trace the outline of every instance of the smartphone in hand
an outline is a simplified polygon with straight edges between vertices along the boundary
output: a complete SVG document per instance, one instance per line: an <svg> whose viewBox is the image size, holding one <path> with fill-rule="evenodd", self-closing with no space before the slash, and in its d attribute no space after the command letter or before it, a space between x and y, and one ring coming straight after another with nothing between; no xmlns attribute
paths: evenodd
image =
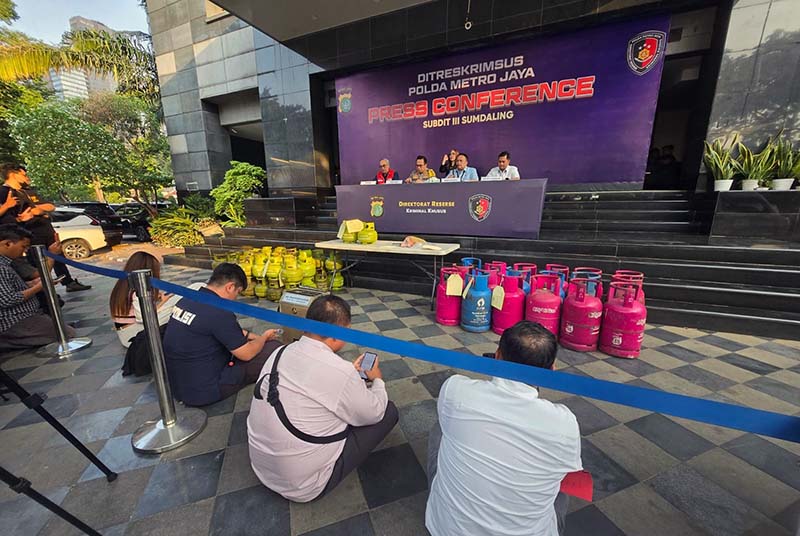
<svg viewBox="0 0 800 536"><path fill-rule="evenodd" d="M363 359L361 363L361 371L358 372L363 380L369 380L365 372L371 370L374 366L377 358L377 354L370 352L366 352Z"/></svg>

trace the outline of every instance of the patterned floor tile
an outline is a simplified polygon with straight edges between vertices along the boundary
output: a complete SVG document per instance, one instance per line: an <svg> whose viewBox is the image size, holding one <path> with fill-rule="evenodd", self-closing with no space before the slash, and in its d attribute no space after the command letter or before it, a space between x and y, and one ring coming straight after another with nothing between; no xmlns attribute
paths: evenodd
<svg viewBox="0 0 800 536"><path fill-rule="evenodd" d="M626 426L618 425L595 433L588 438L591 443L611 458L640 481L645 480L679 463L678 460L653 443Z"/></svg>
<svg viewBox="0 0 800 536"><path fill-rule="evenodd" d="M383 536L425 536L429 534L425 526L425 510L428 494L426 490L412 496L401 499L369 511L374 527L378 527L378 533Z"/></svg>
<svg viewBox="0 0 800 536"><path fill-rule="evenodd" d="M215 500L211 524L208 534L214 536L265 534L280 536L287 536L291 535L289 502L263 486L259 485L218 496Z"/></svg>
<svg viewBox="0 0 800 536"><path fill-rule="evenodd" d="M797 365L798 363L797 359L793 357L792 358L768 351L762 347L751 347L735 352L739 355L754 359L780 369L790 368Z"/></svg>
<svg viewBox="0 0 800 536"><path fill-rule="evenodd" d="M591 473L594 486L593 500L598 501L637 483L637 479L621 466L587 439L582 438L581 455L584 469Z"/></svg>
<svg viewBox="0 0 800 536"><path fill-rule="evenodd" d="M205 499L132 522L125 528L124 536L147 536L167 534L171 536L192 536L208 533L214 506L214 499ZM107 530L103 536L109 536Z"/></svg>
<svg viewBox="0 0 800 536"><path fill-rule="evenodd" d="M369 508L375 508L412 495L427 489L427 478L413 451L409 445L402 445L378 451L371 454L362 466L358 468L358 473L366 500Z"/></svg>
<svg viewBox="0 0 800 536"><path fill-rule="evenodd" d="M674 457L684 461L710 450L714 445L701 437L660 414L652 414L627 423L625 425L649 440Z"/></svg>
<svg viewBox="0 0 800 536"><path fill-rule="evenodd" d="M565 522L565 536L582 536L590 534L594 536L621 536L625 534L595 505L589 505L567 516Z"/></svg>
<svg viewBox="0 0 800 536"><path fill-rule="evenodd" d="M224 456L224 451L217 451L156 465L146 487L140 498L133 519L139 519L180 506L215 496L218 485L219 476Z"/></svg>
<svg viewBox="0 0 800 536"><path fill-rule="evenodd" d="M597 507L618 527L626 534L656 536L704 536L708 533L696 526L688 516L676 508L647 485L641 483L624 490L598 503Z"/></svg>
<svg viewBox="0 0 800 536"><path fill-rule="evenodd" d="M693 522L713 534L740 534L768 520L760 513L718 485L701 476L697 471L685 465L679 465L657 476L648 482L651 487L674 506L689 516Z"/></svg>
<svg viewBox="0 0 800 536"><path fill-rule="evenodd" d="M368 514L360 515L367 511L367 506L357 472L353 472L345 477L343 481L329 493L322 498L306 503L290 503L291 526L293 534L317 533L317 529L323 530L319 534L341 534L349 536L351 534L361 534L361 532L334 532L335 528L331 526L345 520L350 520L355 516L368 518Z"/></svg>
<svg viewBox="0 0 800 536"><path fill-rule="evenodd" d="M375 534L369 515L365 513L338 522L303 534L302 536L350 536L356 534L367 536L374 536Z"/></svg>
<svg viewBox="0 0 800 536"><path fill-rule="evenodd" d="M800 499L800 491L789 486L724 450L719 448L707 452L689 461L688 464L707 479L716 483L769 517L777 515L796 501ZM742 482L749 482L748 486L742 486Z"/></svg>
<svg viewBox="0 0 800 536"><path fill-rule="evenodd" d="M723 445L724 449L754 466L797 490L800 490L800 473L797 469L800 460L800 456L792 453L757 436L746 434Z"/></svg>
<svg viewBox="0 0 800 536"><path fill-rule="evenodd" d="M585 399L578 397L571 397L558 401L569 408L576 417L580 428L581 435L586 436L590 435L618 424L618 421Z"/></svg>

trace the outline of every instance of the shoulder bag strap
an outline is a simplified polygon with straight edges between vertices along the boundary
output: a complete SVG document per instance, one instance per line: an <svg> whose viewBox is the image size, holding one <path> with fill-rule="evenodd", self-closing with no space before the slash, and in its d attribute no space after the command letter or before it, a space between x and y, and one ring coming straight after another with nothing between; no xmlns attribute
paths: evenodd
<svg viewBox="0 0 800 536"><path fill-rule="evenodd" d="M313 436L305 433L296 428L290 421L279 398L278 389L279 375L277 369L278 363L283 353L287 346L283 346L278 351L276 355L270 372L264 375L256 382L254 390L254 396L256 399L263 400L261 389L264 379L269 376L267 400L270 405L275 409L278 418L287 430L294 436L303 441L314 444L325 444L337 442L346 439L349 431L349 426L342 431L336 434L325 436Z"/></svg>

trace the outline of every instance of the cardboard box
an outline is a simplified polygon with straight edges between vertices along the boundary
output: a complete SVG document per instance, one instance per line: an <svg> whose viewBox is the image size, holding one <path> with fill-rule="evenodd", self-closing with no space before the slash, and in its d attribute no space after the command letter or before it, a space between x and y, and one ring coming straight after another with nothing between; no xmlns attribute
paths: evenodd
<svg viewBox="0 0 800 536"><path fill-rule="evenodd" d="M305 318L309 307L314 300L318 297L328 294L328 292L314 288L306 287L301 286L284 292L279 302L278 311L282 313ZM286 344L290 343L300 338L302 331L291 328L284 327L284 332L281 340Z"/></svg>

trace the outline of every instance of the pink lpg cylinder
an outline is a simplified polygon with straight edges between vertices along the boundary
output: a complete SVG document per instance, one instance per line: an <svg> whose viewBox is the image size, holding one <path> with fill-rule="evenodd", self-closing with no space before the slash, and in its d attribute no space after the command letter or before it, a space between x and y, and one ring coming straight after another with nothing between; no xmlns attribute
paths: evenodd
<svg viewBox="0 0 800 536"><path fill-rule="evenodd" d="M609 292L609 298L606 304L600 335L599 350L609 355L625 358L637 358L640 352L644 334L647 314L645 306L637 300L637 296L641 291L640 287L633 283L611 282Z"/></svg>
<svg viewBox="0 0 800 536"><path fill-rule="evenodd" d="M525 319L534 322L538 322L558 338L560 317L562 301L560 296L561 286L561 277L557 275L540 275L532 276L531 291L526 300Z"/></svg>
<svg viewBox="0 0 800 536"><path fill-rule="evenodd" d="M557 264L546 264L545 269L554 273L563 274L563 281L568 281L570 270L569 266L565 265Z"/></svg>
<svg viewBox="0 0 800 536"><path fill-rule="evenodd" d="M603 303L598 297L587 290L591 282L587 279L575 278L570 283L571 289L562 307L560 338L561 345L569 349L582 352L593 351L597 349L600 332L603 309ZM593 283L592 287L596 292L597 285Z"/></svg>
<svg viewBox="0 0 800 536"><path fill-rule="evenodd" d="M486 268L478 270L476 271L480 274L486 275L488 278L488 286L489 290L493 290L500 282L500 276L499 271L495 268L489 267L487 262Z"/></svg>
<svg viewBox="0 0 800 536"><path fill-rule="evenodd" d="M612 277L612 281L625 282L637 284L639 287L639 291L637 294L637 300L644 305L645 303L645 295L643 289L644 274L641 272L631 270L619 269L621 270L616 270Z"/></svg>
<svg viewBox="0 0 800 536"><path fill-rule="evenodd" d="M524 292L525 290L526 295L530 293L531 285L531 278L537 274L537 265L533 263L515 263L512 268L524 274L524 279L522 285Z"/></svg>
<svg viewBox="0 0 800 536"><path fill-rule="evenodd" d="M501 276L504 276L507 272L507 263L500 261L492 261L484 264L484 268L489 269L496 269Z"/></svg>
<svg viewBox="0 0 800 536"><path fill-rule="evenodd" d="M447 279L454 274L461 274L457 268L448 268L446 267L441 269L440 276L440 280L437 286L436 295L436 322L442 325L451 326L459 325L460 321L461 305L461 295L453 296L448 296L446 292L447 286Z"/></svg>
<svg viewBox="0 0 800 536"><path fill-rule="evenodd" d="M520 285L521 285L522 276L516 276L506 275L503 279L502 284L505 294L502 309L495 309L492 313L492 331L500 335L507 329L513 326L524 318L526 296Z"/></svg>

